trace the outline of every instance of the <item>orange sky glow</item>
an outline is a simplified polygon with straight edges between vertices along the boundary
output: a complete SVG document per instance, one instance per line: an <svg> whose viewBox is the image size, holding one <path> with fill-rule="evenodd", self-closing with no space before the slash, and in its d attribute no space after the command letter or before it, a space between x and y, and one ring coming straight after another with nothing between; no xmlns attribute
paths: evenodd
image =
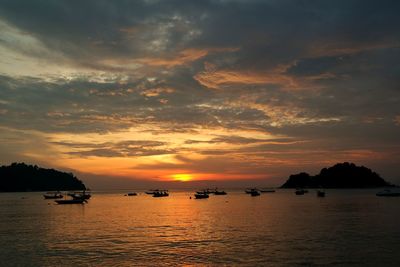
<svg viewBox="0 0 400 267"><path fill-rule="evenodd" d="M374 9L374 17L360 7L336 3L340 8L329 9L327 5L320 3L289 4L283 1L194 1L179 5L168 1L146 1L127 4L130 8L112 1L106 4L111 8L90 8L84 16L79 16L81 8L75 0L62 5L24 10L24 5L2 5L0 15L0 163L24 162L73 172L94 186L103 178L110 186L120 180L173 182L221 181L260 181L265 184L281 185L290 174L306 171L314 174L324 167L344 161L367 166L393 182L400 181L400 112L399 81L400 39L396 25L398 15L385 11L384 4ZM48 21L47 8L60 19Z"/></svg>

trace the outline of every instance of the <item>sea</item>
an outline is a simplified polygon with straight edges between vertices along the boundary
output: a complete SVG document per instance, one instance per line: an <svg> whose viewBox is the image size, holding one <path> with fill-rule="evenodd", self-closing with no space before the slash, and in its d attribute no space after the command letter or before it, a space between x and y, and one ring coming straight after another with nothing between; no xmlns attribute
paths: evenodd
<svg viewBox="0 0 400 267"><path fill-rule="evenodd" d="M138 196L125 196L129 191L92 192L92 198L84 205L58 205L52 200L44 200L40 192L17 193L0 193L0 266L400 266L400 197L378 197L374 195L380 189L350 190L326 190L326 197L320 199L312 189L308 194L297 196L291 189L278 190L274 193L264 193L255 198L238 190L227 190L228 194L224 196L211 196L207 199L193 199L193 191L170 191L170 197L156 198L137 190Z"/></svg>

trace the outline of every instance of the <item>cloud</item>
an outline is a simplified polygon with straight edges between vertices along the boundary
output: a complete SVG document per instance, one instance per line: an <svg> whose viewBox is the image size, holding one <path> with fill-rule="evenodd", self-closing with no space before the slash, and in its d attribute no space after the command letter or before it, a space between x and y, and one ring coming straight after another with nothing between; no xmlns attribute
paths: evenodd
<svg viewBox="0 0 400 267"><path fill-rule="evenodd" d="M161 149L167 144L164 142L155 141L133 140L128 141L115 142L97 143L99 144L91 143L84 143L62 142L52 142L52 144L69 148L69 149L73 150L66 153L72 156L89 157L125 157L150 156L168 154L174 153L174 150L170 149Z"/></svg>
<svg viewBox="0 0 400 267"><path fill-rule="evenodd" d="M160 87L162 88L152 88L144 91L140 94L147 96L145 97L156 97L162 94L168 94L173 93L176 91L172 88L164 88Z"/></svg>
<svg viewBox="0 0 400 267"><path fill-rule="evenodd" d="M296 87L294 81L289 77L283 75L279 73L273 73L244 71L226 70L215 70L210 64L206 64L206 70L202 72L197 73L194 77L200 84L211 89L215 89L228 88L233 85L264 85L273 84L282 85L286 87Z"/></svg>
<svg viewBox="0 0 400 267"><path fill-rule="evenodd" d="M235 135L231 136L221 136L215 137L210 140L194 140L190 139L185 141L185 144L204 144L204 143L208 144L225 143L239 145L254 144L259 143L280 144L290 143L292 142L291 138L272 138L266 139L252 138L240 136L236 136Z"/></svg>
<svg viewBox="0 0 400 267"><path fill-rule="evenodd" d="M273 173L279 176L295 165L312 168L322 162L352 158L370 163L369 157L376 158L376 166L398 176L394 162L398 158L399 104L400 19L398 15L399 3L395 1L369 2L355 0L334 2L252 1L78 1L30 1L0 0L0 120L1 127L18 132L18 141L4 133L3 154L46 160L37 145L31 144L24 150L19 139L36 140L46 148L68 158L68 162L83 169L81 158L85 158L85 164L94 164L89 158L122 159L125 165L118 170L128 176L128 166L153 166L187 169L198 172L203 168L210 172L224 171L231 172L231 165L241 166L236 174ZM147 143L132 143L132 135ZM190 154L183 161L182 154Z"/></svg>

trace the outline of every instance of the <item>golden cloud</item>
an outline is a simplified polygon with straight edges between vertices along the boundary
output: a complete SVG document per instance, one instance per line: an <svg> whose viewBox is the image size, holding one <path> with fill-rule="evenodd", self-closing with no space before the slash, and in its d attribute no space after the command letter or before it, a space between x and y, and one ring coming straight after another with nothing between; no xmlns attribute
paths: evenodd
<svg viewBox="0 0 400 267"><path fill-rule="evenodd" d="M226 86L238 84L239 85L249 85L272 84L281 84L285 86L291 88L298 88L299 86L297 82L293 78L286 75L284 73L289 66L281 66L269 72L265 71L261 71L231 70L216 70L215 66L209 63L205 63L205 70L195 75L194 77L199 83L208 88L213 89L220 89Z"/></svg>
<svg viewBox="0 0 400 267"><path fill-rule="evenodd" d="M142 92L141 91L141 95L143 95L147 97L152 97L159 96L161 94L170 94L175 92L176 91L172 88L165 88L162 87L158 88L154 88L146 90Z"/></svg>
<svg viewBox="0 0 400 267"><path fill-rule="evenodd" d="M146 58L138 59L137 62L148 65L153 66L163 66L169 68L174 67L180 65L184 65L197 60L206 56L211 53L222 52L233 52L238 50L238 48L233 48L230 47L226 48L215 48L195 49L193 48L180 51L177 55L169 57L150 58Z"/></svg>

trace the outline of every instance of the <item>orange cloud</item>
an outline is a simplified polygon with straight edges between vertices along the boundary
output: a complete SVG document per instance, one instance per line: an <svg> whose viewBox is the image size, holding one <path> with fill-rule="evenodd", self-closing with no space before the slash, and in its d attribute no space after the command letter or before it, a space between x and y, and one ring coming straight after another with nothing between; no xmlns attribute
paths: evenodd
<svg viewBox="0 0 400 267"><path fill-rule="evenodd" d="M137 62L148 65L153 66L163 66L169 68L174 67L180 65L184 65L197 60L204 57L210 53L217 52L233 52L238 50L238 48L231 48L213 48L197 49L193 48L184 50L180 52L175 56L155 58L146 58L138 59Z"/></svg>
<svg viewBox="0 0 400 267"><path fill-rule="evenodd" d="M207 55L209 51L208 50L188 49L179 53L176 57L166 58L143 58L138 60L140 63L153 66L164 66L168 68L175 67L173 66L188 64L186 63L192 62L201 58Z"/></svg>
<svg viewBox="0 0 400 267"><path fill-rule="evenodd" d="M335 56L346 55L351 54L378 49L393 48L398 48L400 45L400 43L396 42L392 42L388 43L385 42L381 43L354 43L350 44L346 42L325 42L327 43L321 42L317 42L317 43L309 47L308 52L308 57L314 57Z"/></svg>
<svg viewBox="0 0 400 267"><path fill-rule="evenodd" d="M282 84L287 87L294 88L298 88L298 85L294 79L288 76L283 74L287 67L288 66L280 66L276 69L269 72L264 71L256 72L258 71L234 70L216 70L214 65L207 63L205 65L205 71L198 73L194 77L200 84L211 89L220 89L225 86L233 85L237 84L246 85L273 84Z"/></svg>
<svg viewBox="0 0 400 267"><path fill-rule="evenodd" d="M149 89L142 92L141 95L143 95L147 97L153 97L158 96L163 93L168 94L174 93L176 91L172 88L151 88L153 89Z"/></svg>
<svg viewBox="0 0 400 267"><path fill-rule="evenodd" d="M234 48L228 47L226 48L206 48L202 49L192 48L183 50L177 53L173 53L167 56L163 55L159 57L128 58L113 58L103 59L96 62L97 66L101 66L103 68L108 68L114 71L135 70L136 73L140 73L143 75L148 75L149 68L145 67L161 67L171 68L182 65L186 65L190 63L200 59L212 53L233 52L238 50L240 48Z"/></svg>

